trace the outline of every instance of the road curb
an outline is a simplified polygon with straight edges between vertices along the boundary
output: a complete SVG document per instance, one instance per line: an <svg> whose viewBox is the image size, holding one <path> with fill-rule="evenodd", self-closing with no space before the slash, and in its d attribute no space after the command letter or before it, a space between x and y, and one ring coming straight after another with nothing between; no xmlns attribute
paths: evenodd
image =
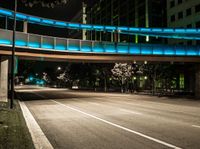
<svg viewBox="0 0 200 149"><path fill-rule="evenodd" d="M53 147L43 132L38 124L29 110L23 101L19 101L20 106L24 117L30 133L33 141L33 143L36 149L53 149Z"/></svg>

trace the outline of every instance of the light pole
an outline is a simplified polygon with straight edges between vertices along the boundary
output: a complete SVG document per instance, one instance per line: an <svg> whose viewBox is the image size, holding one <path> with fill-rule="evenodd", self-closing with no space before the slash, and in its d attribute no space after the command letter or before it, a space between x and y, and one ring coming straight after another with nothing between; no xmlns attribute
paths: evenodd
<svg viewBox="0 0 200 149"><path fill-rule="evenodd" d="M14 11L13 16L14 14L13 30L13 35L12 46L12 50L11 65L11 93L10 106L11 110L13 108L14 92L14 80L15 76L14 72L15 74L14 70L15 62L14 63L15 59L15 45L16 29L16 18L17 4L17 0L14 0Z"/></svg>

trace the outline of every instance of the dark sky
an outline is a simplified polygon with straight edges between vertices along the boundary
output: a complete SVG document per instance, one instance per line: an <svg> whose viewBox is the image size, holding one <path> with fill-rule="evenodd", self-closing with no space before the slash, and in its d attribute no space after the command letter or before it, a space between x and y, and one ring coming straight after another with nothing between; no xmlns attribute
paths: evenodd
<svg viewBox="0 0 200 149"><path fill-rule="evenodd" d="M41 5L36 5L31 8L32 7L26 7L23 3L19 2L22 0L18 0L18 10L16 11L32 15L49 18L58 20L69 21L75 16L80 9L82 5L82 0L69 0L69 2L65 5L59 5L54 8L48 8L39 6ZM34 24L29 24L28 32L31 33L45 35L61 37L68 37L67 29L63 29L50 27L46 27ZM5 8L14 10L13 9L14 0L0 0L0 7L1 7ZM21 31L21 26L18 21L17 26L17 30ZM89 5L96 0L87 0L87 2ZM12 29L12 20L9 24L11 28L8 29Z"/></svg>
<svg viewBox="0 0 200 149"><path fill-rule="evenodd" d="M69 2L65 5L61 5L57 6L54 8L42 8L40 5L36 5L31 8L29 7L24 7L26 6L19 1L21 0L18 0L18 12L21 12L38 16L50 18L59 20L70 21L71 18L76 15L76 14L80 9L82 4L82 0L69 0ZM13 1L15 0L0 0L0 7L8 8L9 9L13 9ZM93 2L95 0L87 0L89 4Z"/></svg>

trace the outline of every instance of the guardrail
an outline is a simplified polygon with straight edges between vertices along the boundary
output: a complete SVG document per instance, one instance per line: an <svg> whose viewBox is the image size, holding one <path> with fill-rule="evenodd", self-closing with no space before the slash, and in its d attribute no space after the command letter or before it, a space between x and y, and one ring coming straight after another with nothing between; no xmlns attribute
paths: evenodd
<svg viewBox="0 0 200 149"><path fill-rule="evenodd" d="M81 29L88 30L100 31L109 32L115 32L121 34L135 35L146 36L158 37L167 38L181 39L194 40L200 40L200 29L198 28L150 28L134 27L118 26L98 25L87 24L83 24L68 22L61 21L44 18L30 15L21 13L17 13L16 16L17 20L24 21L26 21L30 23L38 24L46 26L49 26L63 28L74 29L83 30ZM6 9L0 8L0 15L3 16L13 19L13 11Z"/></svg>
<svg viewBox="0 0 200 149"><path fill-rule="evenodd" d="M15 43L16 47L31 49L47 50L51 51L74 52L88 53L111 54L119 54L140 55L144 55L177 56L200 56L200 46L187 46L179 45L173 46L173 45L151 44L142 44L124 43L102 42L96 41L92 41L73 39L60 38L48 36L45 36L20 32L16 32L16 41ZM8 30L0 29L0 45L3 46L11 46L12 44L12 31Z"/></svg>

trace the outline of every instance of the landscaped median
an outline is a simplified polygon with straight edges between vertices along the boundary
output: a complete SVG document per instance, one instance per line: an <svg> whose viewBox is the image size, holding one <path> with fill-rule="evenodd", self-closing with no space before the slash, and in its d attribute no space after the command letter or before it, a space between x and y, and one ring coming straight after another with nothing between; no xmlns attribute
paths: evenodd
<svg viewBox="0 0 200 149"><path fill-rule="evenodd" d="M14 107L13 109L9 109L5 103L0 102L0 149L34 149L34 146L32 142L31 136L27 127L21 110L18 103L19 102L15 102Z"/></svg>

